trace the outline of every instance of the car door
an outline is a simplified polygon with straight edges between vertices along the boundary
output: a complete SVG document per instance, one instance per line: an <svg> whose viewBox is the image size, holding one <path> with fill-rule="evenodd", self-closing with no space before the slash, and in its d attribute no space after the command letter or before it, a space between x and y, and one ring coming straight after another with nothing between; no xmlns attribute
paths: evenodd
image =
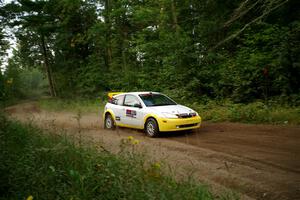
<svg viewBox="0 0 300 200"><path fill-rule="evenodd" d="M113 107L113 111L115 116L115 120L118 126L118 124L123 124L124 122L124 120L122 116L124 105L123 107L124 96L126 95L120 95L116 97L113 97L112 101Z"/></svg>
<svg viewBox="0 0 300 200"><path fill-rule="evenodd" d="M124 106L123 108L122 119L124 119L124 124L135 127L143 128L143 122L144 110L141 103L137 97L133 95L127 94L129 95L125 95L125 97L123 105Z"/></svg>

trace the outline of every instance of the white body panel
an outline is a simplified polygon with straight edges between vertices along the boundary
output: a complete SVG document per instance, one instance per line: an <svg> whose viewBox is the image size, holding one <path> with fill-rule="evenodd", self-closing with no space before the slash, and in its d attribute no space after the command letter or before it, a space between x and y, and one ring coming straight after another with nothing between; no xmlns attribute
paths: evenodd
<svg viewBox="0 0 300 200"><path fill-rule="evenodd" d="M124 106L125 108L123 109L122 116L123 120L122 123L125 124L132 126L143 127L144 120L143 122L143 120L146 113L144 108L139 108ZM130 112L131 114L128 113Z"/></svg>

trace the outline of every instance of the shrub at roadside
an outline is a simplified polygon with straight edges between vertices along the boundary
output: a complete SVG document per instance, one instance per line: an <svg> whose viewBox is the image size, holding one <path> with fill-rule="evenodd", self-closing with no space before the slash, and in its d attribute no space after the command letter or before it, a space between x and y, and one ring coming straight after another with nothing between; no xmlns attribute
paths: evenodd
<svg viewBox="0 0 300 200"><path fill-rule="evenodd" d="M36 68L30 69L26 67L20 69L18 64L11 64L2 75L0 70L0 106L5 106L13 104L20 100L29 99L36 99L40 98L45 95L47 95L48 88L47 82L42 72Z"/></svg>
<svg viewBox="0 0 300 200"><path fill-rule="evenodd" d="M45 109L51 111L73 111L90 112L97 113L101 110L103 109L104 105L104 101L103 101L99 99L73 99L69 100L69 99L49 98L39 99L39 104L42 109Z"/></svg>
<svg viewBox="0 0 300 200"><path fill-rule="evenodd" d="M179 182L170 177L157 172L160 166L156 163L149 166L139 158L134 156L124 157L124 154L112 154L106 151L97 151L94 147L82 146L74 140L62 135L41 133L41 130L35 128L29 125L24 125L6 120L3 116L0 116L0 145L1 149L0 156L0 199L24 199L28 198L39 199L147 199L213 199L212 194L208 191L206 187L190 181L185 181Z"/></svg>
<svg viewBox="0 0 300 200"><path fill-rule="evenodd" d="M276 103L269 102L265 103L261 101L246 104L242 104L234 103L230 101L226 100L222 101L213 101L209 100L201 103L196 102L192 103L191 102L183 103L181 104L189 106L196 110L205 121L219 122L226 121L234 122L253 123L281 124L300 124L300 107L295 105L285 105L280 103ZM103 110L106 100L105 98L99 99L92 99L88 100L82 99L73 100L61 99L54 99L43 99L39 100L39 104L42 109L53 111L59 111L63 110L70 111L74 111L91 112L95 113L100 112Z"/></svg>
<svg viewBox="0 0 300 200"><path fill-rule="evenodd" d="M288 106L276 104L266 104L262 102L255 102L247 104L241 104L233 103L229 101L220 101L222 102L214 101L209 101L204 104L197 104L197 103L190 105L193 108L202 116L205 121L219 122L226 121L234 122L253 123L283 124L300 124L300 106Z"/></svg>

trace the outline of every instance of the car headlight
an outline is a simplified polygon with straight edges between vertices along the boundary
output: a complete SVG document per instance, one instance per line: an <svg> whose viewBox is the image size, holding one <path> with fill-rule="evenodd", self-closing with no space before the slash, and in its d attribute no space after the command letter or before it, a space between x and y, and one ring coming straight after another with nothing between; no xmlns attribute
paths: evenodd
<svg viewBox="0 0 300 200"><path fill-rule="evenodd" d="M190 115L193 117L198 116L200 115L196 112L191 112Z"/></svg>
<svg viewBox="0 0 300 200"><path fill-rule="evenodd" d="M172 119L177 118L179 117L175 114L167 113L162 113L165 118L169 118Z"/></svg>

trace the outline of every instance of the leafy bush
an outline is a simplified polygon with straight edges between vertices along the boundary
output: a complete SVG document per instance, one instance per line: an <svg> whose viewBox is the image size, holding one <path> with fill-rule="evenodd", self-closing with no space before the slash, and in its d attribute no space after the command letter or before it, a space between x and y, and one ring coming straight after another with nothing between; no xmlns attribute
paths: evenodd
<svg viewBox="0 0 300 200"><path fill-rule="evenodd" d="M25 69L27 68L22 69L17 66L10 64L4 74L0 76L0 84L1 82L0 91L0 102L4 104L9 104L21 99L36 99L48 94L47 93L48 89L47 82L42 72L36 68L30 69Z"/></svg>
<svg viewBox="0 0 300 200"><path fill-rule="evenodd" d="M300 124L300 107L294 106L289 106L281 105L277 103L271 104L271 102L265 103L258 101L252 103L246 104L240 104L234 103L228 100L223 101L208 101L207 103L201 104L196 103L189 105L197 110L204 120L216 122L227 121L233 122L256 123L286 124Z"/></svg>

